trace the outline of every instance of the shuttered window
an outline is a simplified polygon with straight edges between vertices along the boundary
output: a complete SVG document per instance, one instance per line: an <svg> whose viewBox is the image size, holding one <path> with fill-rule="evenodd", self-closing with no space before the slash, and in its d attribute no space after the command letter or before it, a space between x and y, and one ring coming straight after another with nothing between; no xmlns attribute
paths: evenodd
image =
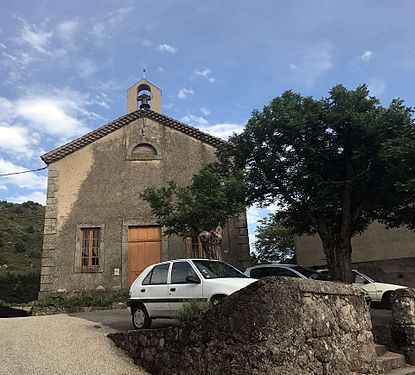
<svg viewBox="0 0 415 375"><path fill-rule="evenodd" d="M99 267L100 262L99 258L100 242L100 228L82 228L81 231L80 242L81 240L81 268L92 268Z"/></svg>

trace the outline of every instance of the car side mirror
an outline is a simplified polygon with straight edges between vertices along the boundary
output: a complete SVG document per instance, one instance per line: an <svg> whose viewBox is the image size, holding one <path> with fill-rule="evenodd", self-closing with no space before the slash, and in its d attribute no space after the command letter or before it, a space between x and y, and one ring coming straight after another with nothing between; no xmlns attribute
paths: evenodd
<svg viewBox="0 0 415 375"><path fill-rule="evenodd" d="M200 283L200 279L196 276L192 276L194 275L190 276L187 276L186 279L187 282L192 283L198 284Z"/></svg>

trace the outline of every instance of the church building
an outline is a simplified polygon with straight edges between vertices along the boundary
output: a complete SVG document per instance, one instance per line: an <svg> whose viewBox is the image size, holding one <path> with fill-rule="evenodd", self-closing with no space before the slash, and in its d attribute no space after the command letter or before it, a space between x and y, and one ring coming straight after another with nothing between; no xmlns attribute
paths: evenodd
<svg viewBox="0 0 415 375"><path fill-rule="evenodd" d="M153 186L165 186L171 179L181 186L190 184L192 177L203 166L214 161L216 148L225 141L161 114L161 90L143 78L127 91L127 114L79 138L45 154L41 158L48 166L48 183L41 276L40 298L56 291L71 294L83 291L105 290L110 293L128 290L132 282L148 265L170 259L196 257L202 257L200 246L176 236L167 237L151 213L148 203L140 199L140 194L145 188ZM246 216L244 214L229 222L223 233L222 253L224 260L242 269L248 265L250 259Z"/></svg>

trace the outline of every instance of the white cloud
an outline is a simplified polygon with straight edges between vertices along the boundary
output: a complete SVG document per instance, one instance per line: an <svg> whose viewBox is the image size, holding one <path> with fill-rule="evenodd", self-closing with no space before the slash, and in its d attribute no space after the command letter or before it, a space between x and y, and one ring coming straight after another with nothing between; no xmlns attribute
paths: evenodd
<svg viewBox="0 0 415 375"><path fill-rule="evenodd" d="M203 69L205 70L196 70L195 69L194 74L200 76L207 77L211 74L211 70L208 68Z"/></svg>
<svg viewBox="0 0 415 375"><path fill-rule="evenodd" d="M164 69L160 66L158 66L157 69L157 71L162 73L163 71L164 73Z"/></svg>
<svg viewBox="0 0 415 375"><path fill-rule="evenodd" d="M77 20L69 20L61 23L56 27L56 32L60 39L65 42L71 44L69 45L74 46L75 39L75 35L79 28L79 21Z"/></svg>
<svg viewBox="0 0 415 375"><path fill-rule="evenodd" d="M209 81L210 83L214 83L216 80L217 79L210 74L212 73L211 70L209 68L205 68L201 70L196 69L193 74L194 76L198 76L203 77Z"/></svg>
<svg viewBox="0 0 415 375"><path fill-rule="evenodd" d="M84 118L95 119L99 116L92 112L90 112L85 108L88 104L87 97L75 91L65 90L60 91L54 91L49 94L39 95L31 95L13 101L0 97L0 119L4 126L10 126L20 124L25 127L40 133L47 134L64 138L80 135L89 131L89 130L80 118Z"/></svg>
<svg viewBox="0 0 415 375"><path fill-rule="evenodd" d="M78 105L76 103L59 98L37 97L39 98L34 98L22 99L18 101L16 111L21 117L30 122L37 129L42 132L55 135L69 136L82 134L88 130L83 123L71 114L74 110L79 112L82 108L73 108Z"/></svg>
<svg viewBox="0 0 415 375"><path fill-rule="evenodd" d="M98 66L91 60L86 58L81 60L80 60L77 65L77 69L79 73L80 76L84 78L88 77L95 73L98 69Z"/></svg>
<svg viewBox="0 0 415 375"><path fill-rule="evenodd" d="M192 115L187 115L183 117L182 116L181 121L186 123L190 125L195 127L204 126L208 126L209 124L208 120L205 119L205 118Z"/></svg>
<svg viewBox="0 0 415 375"><path fill-rule="evenodd" d="M163 43L163 44L158 45L157 49L161 52L166 53L176 54L178 50L177 49L177 48L168 44Z"/></svg>
<svg viewBox="0 0 415 375"><path fill-rule="evenodd" d="M193 95L194 93L195 92L191 89L181 88L183 89L179 90L178 94L178 98L183 99L187 98L189 95Z"/></svg>
<svg viewBox="0 0 415 375"><path fill-rule="evenodd" d="M25 203L23 202L31 201L39 203L43 205L47 204L46 203L46 193L39 191L35 191L30 194L26 195L17 195L6 199L7 201L17 203Z"/></svg>
<svg viewBox="0 0 415 375"><path fill-rule="evenodd" d="M90 30L90 34L96 38L101 39L110 39L111 37L109 33L107 33L107 30L104 24L99 22L94 24L91 31Z"/></svg>
<svg viewBox="0 0 415 375"><path fill-rule="evenodd" d="M7 48L6 45L0 42L0 47L6 49Z"/></svg>
<svg viewBox="0 0 415 375"><path fill-rule="evenodd" d="M305 54L299 63L291 63L290 68L295 74L296 79L300 80L310 86L314 84L317 79L323 74L333 68L333 61L331 50L331 45L326 43L327 44L317 47L312 51Z"/></svg>
<svg viewBox="0 0 415 375"><path fill-rule="evenodd" d="M382 79L375 78L370 80L369 79L368 88L371 96L381 96L386 89L386 84L384 80Z"/></svg>
<svg viewBox="0 0 415 375"><path fill-rule="evenodd" d="M98 39L104 40L107 39L113 39L114 35L126 29L124 23L126 17L131 14L134 9L133 7L126 7L113 10L100 17L96 17L90 21L93 23L92 29L89 34Z"/></svg>
<svg viewBox="0 0 415 375"><path fill-rule="evenodd" d="M242 132L244 127L242 124L232 123L219 123L221 124L216 124L205 126L201 125L201 130L206 132L212 135L226 140L227 139L235 133L237 134Z"/></svg>
<svg viewBox="0 0 415 375"><path fill-rule="evenodd" d="M235 133L241 133L244 127L242 124L230 123L210 124L208 120L203 117L195 116L190 114L185 116L181 118L181 122L182 121L190 125L195 127L200 128L200 130L212 135L223 139L227 139Z"/></svg>
<svg viewBox="0 0 415 375"><path fill-rule="evenodd" d="M0 132L1 136L0 149L7 152L12 153L23 153L30 157L33 156L33 151L31 148L34 144L38 144L37 136L24 127L18 125L12 126L5 124L0 123Z"/></svg>
<svg viewBox="0 0 415 375"><path fill-rule="evenodd" d="M369 50L367 50L358 58L363 61L368 61L372 58L373 54L373 52Z"/></svg>
<svg viewBox="0 0 415 375"><path fill-rule="evenodd" d="M207 116L211 113L206 107L202 107L201 109L200 107L200 111L206 116Z"/></svg>
<svg viewBox="0 0 415 375"><path fill-rule="evenodd" d="M29 45L30 46L39 52L46 53L49 42L53 34L53 31L46 31L46 28L44 24L38 25L40 26L34 25L29 25L25 20L21 18L23 24L23 28L22 28L20 37L18 38L18 42Z"/></svg>
<svg viewBox="0 0 415 375"><path fill-rule="evenodd" d="M9 185L16 185L21 188L32 189L46 189L47 183L47 178L44 176L38 175L32 172L27 173L17 174L1 177L2 184ZM25 171L30 169L13 163L0 157L0 174L12 173Z"/></svg>

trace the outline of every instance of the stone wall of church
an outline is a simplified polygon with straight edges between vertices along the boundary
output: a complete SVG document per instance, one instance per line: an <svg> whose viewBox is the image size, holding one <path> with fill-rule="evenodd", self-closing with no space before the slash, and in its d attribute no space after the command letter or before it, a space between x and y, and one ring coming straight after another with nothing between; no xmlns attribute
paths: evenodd
<svg viewBox="0 0 415 375"><path fill-rule="evenodd" d="M107 291L127 290L128 241L125 237L129 225L156 225L148 204L140 199L139 194L148 186L163 186L171 179L184 186L190 183L192 177L202 166L215 160L215 148L200 141L148 119L139 119L122 128L49 165L48 187L41 280L41 297L53 291L72 292L83 290L93 290L102 287ZM244 214L240 219L232 221L224 231L223 249L225 258L237 267L244 268L249 260L249 250L246 220ZM88 272L80 268L80 228L99 227L101 232L100 251L100 265L98 269ZM189 247L179 238L162 236L162 260L184 257L189 257ZM128 160L128 152L133 145L143 142L153 145L158 152L157 158L153 160Z"/></svg>

